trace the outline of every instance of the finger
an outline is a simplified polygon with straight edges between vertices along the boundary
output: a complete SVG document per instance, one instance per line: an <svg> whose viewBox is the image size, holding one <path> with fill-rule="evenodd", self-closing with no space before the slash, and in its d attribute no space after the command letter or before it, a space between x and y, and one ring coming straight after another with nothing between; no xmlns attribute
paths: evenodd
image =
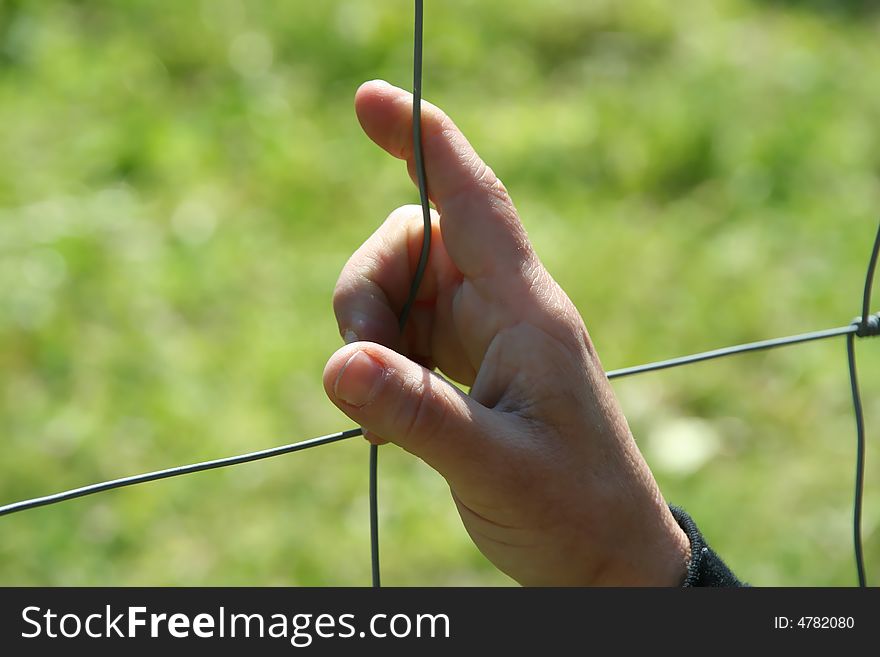
<svg viewBox="0 0 880 657"><path fill-rule="evenodd" d="M324 387L329 398L353 420L372 434L394 443L424 460L450 481L478 478L485 465L501 451L492 436L504 435L499 425L504 421L500 415L475 402L445 380L397 353L374 343L360 342L343 347L331 357L324 371Z"/></svg>
<svg viewBox="0 0 880 657"><path fill-rule="evenodd" d="M436 106L422 102L422 138L429 192L442 217L442 228L450 256L464 274L474 278L522 271L532 254L528 239L506 190L494 173L480 158L454 123ZM406 160L412 176L414 171L412 123L412 94L380 80L363 84L356 94L356 110L362 126L370 138L395 157Z"/></svg>
<svg viewBox="0 0 880 657"><path fill-rule="evenodd" d="M417 206L405 206L392 212L386 220L349 259L339 276L334 290L333 305L341 335L348 342L363 340L375 342L400 349L398 317L408 296L419 256L422 238L421 209ZM416 298L416 304L429 304L436 299L438 288L438 277L443 275L441 270L449 270L448 258L443 251L437 216L434 212L432 247L429 264ZM416 320L419 314L414 312L410 321Z"/></svg>
<svg viewBox="0 0 880 657"><path fill-rule="evenodd" d="M450 259L445 248L437 214L432 209L433 235L427 269L402 335L399 329L398 317L409 293L421 248L423 226L420 206L410 205L395 210L375 233L351 257L341 272L334 291L333 305L340 333L348 344L358 340L376 342L392 348L429 369L440 367L449 378L470 385L475 375L474 369L464 356L458 333L453 323L452 306L455 289L462 276Z"/></svg>

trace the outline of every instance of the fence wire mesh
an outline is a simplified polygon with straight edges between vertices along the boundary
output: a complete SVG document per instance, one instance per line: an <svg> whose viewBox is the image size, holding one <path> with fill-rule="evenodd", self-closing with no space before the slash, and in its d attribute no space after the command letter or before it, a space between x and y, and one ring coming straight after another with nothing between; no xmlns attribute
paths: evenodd
<svg viewBox="0 0 880 657"><path fill-rule="evenodd" d="M865 467L866 440L865 423L857 372L855 348L856 340L880 335L880 315L870 313L873 283L880 247L880 226L878 228L868 262L861 302L861 314L847 325L735 345L606 372L609 379L629 377L753 352L770 350L844 337L856 432L856 459L853 506L853 542L858 583L862 587L867 585L862 543L861 525ZM353 428L347 430L276 447L114 479L0 506L0 517L117 489L276 457L334 443L363 435L363 429ZM409 297L400 316L400 328L405 325L409 310L425 269L430 243L430 220L426 179L420 129L423 9L423 0L415 0L414 76L414 141L417 160L417 177L425 223L423 247ZM372 581L374 586L380 586L380 576L378 554L377 449L373 444L370 449L370 510Z"/></svg>

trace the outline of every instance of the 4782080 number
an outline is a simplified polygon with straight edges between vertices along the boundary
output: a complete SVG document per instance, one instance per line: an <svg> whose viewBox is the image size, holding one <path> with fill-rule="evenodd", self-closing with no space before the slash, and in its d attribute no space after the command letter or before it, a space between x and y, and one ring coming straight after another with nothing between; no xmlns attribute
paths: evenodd
<svg viewBox="0 0 880 657"><path fill-rule="evenodd" d="M776 616L774 619L774 629L790 629L794 628L803 629L853 629L855 622L853 616L802 616L796 619L783 616Z"/></svg>

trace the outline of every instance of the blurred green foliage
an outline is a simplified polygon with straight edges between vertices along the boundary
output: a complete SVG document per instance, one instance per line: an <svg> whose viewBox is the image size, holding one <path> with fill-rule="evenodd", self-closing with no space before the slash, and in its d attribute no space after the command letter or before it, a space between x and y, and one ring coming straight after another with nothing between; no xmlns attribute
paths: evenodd
<svg viewBox="0 0 880 657"><path fill-rule="evenodd" d="M281 444L351 426L324 397L319 374L328 355L340 344L329 302L336 275L347 257L394 207L418 199L401 164L379 152L360 132L351 108L358 83L379 76L406 87L411 77L411 3L406 0L0 1L0 500L6 502L128 474ZM426 3L425 93L448 111L509 187L541 256L583 313L608 369L744 341L845 324L858 312L863 271L880 206L880 19L869 2L709 0L686 4L655 0L445 0ZM670 501L686 506L715 547L744 579L763 585L846 585L854 582L850 527L855 443L842 340L647 375L615 384L638 440ZM0 582L10 585L355 585L368 583L367 447L358 440L291 456L121 491L1 519ZM389 585L509 584L469 543L440 477L392 446L380 458L383 577ZM880 583L880 490L875 439L880 421L880 351L867 341L859 346L869 437L864 533L869 578Z"/></svg>

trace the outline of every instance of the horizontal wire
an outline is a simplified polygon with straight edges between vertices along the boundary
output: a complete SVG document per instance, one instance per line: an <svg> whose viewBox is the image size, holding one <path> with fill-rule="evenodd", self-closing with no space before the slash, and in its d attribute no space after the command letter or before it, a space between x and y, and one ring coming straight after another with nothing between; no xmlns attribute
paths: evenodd
<svg viewBox="0 0 880 657"><path fill-rule="evenodd" d="M694 354L632 367L613 370L606 373L609 379L620 378L642 373L672 368L694 363L745 353L772 349L807 342L826 339L849 334L856 334L859 330L859 325L853 324L847 326L742 344Z"/></svg>
<svg viewBox="0 0 880 657"><path fill-rule="evenodd" d="M282 455L336 442L364 434L360 427L295 443L249 453L112 480L50 495L0 506L0 516L40 507L115 489L163 479L191 474L207 470L232 466ZM620 378L637 374L660 370L733 355L782 347L790 345L857 333L860 325L854 324L848 326L743 344L681 357L607 372L608 379Z"/></svg>
<svg viewBox="0 0 880 657"><path fill-rule="evenodd" d="M207 470L232 466L278 456L336 442L363 434L362 429L356 428L295 443L244 454L141 474L95 484L46 496L0 506L0 516L40 507L115 489L168 478L191 474Z"/></svg>

